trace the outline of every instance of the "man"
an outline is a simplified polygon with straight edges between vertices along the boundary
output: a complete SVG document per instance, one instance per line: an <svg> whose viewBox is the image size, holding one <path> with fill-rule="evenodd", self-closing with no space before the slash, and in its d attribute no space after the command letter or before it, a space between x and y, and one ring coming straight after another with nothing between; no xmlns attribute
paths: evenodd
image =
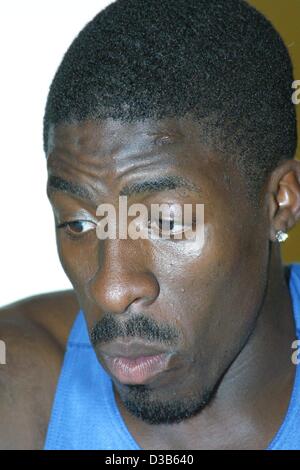
<svg viewBox="0 0 300 470"><path fill-rule="evenodd" d="M1 337L7 346L7 364L1 367L1 423L0 440L2 448L55 449L300 449L299 427L299 377L294 354L300 319L300 265L282 266L280 244L300 218L300 164L294 158L297 140L295 110L292 100L293 73L289 55L278 33L262 15L241 0L118 0L96 16L78 35L63 58L49 91L44 120L44 146L48 168L48 195L54 211L59 257L75 291L42 295L17 302L1 310ZM132 204L204 205L204 240L202 244L182 238L98 238L98 205L109 204L118 209L120 194Z"/></svg>

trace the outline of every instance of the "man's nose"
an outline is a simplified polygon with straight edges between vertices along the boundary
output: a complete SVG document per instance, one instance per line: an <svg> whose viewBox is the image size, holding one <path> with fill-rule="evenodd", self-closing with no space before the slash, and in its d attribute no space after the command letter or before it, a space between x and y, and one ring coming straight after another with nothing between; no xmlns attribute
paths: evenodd
<svg viewBox="0 0 300 470"><path fill-rule="evenodd" d="M129 308L132 314L135 309L138 313L145 306L149 305L155 301L159 294L159 284L154 274L147 269L143 260L145 253L138 245L137 241L129 240L105 240L102 244L101 253L99 253L99 260L98 269L95 275L89 282L89 294L94 302L103 312L116 313L125 313Z"/></svg>

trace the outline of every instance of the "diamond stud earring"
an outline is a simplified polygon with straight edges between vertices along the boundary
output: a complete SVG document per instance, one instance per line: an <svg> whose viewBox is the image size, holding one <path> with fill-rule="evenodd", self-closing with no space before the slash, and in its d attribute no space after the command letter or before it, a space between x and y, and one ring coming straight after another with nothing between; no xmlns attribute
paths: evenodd
<svg viewBox="0 0 300 470"><path fill-rule="evenodd" d="M279 243L284 242L288 239L288 235L287 233L280 230L278 232L277 230L275 237L276 235L276 239Z"/></svg>

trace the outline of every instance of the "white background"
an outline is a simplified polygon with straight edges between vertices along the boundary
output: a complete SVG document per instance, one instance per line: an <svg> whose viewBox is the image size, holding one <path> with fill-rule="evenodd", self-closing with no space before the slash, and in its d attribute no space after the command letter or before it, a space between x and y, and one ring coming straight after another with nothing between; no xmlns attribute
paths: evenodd
<svg viewBox="0 0 300 470"><path fill-rule="evenodd" d="M68 289L71 285L62 268L57 253L53 218L51 206L46 196L46 160L43 152L42 135L42 123L48 90L53 77L65 51L78 33L94 16L111 2L110 0L90 0L86 1L56 0L47 1L35 0L12 0L0 3L0 41L1 63L0 96L0 122L1 128L0 149L0 225L0 307L28 296L50 291Z"/></svg>

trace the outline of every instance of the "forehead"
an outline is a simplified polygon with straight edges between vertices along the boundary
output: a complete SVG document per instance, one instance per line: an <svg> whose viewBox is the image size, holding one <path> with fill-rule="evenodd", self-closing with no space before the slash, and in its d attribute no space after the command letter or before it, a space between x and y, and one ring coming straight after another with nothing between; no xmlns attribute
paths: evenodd
<svg viewBox="0 0 300 470"><path fill-rule="evenodd" d="M83 122L67 123L62 123L55 126L51 124L48 139L48 157L61 149L79 153L84 152L91 155L108 154L114 154L121 148L128 151L132 148L143 148L154 146L158 147L172 145L185 145L193 143L201 143L201 125L190 117L178 118L173 117L160 120L146 119L142 121L130 122L124 122L120 120L107 119L101 121L91 120L87 120ZM203 139L206 137L202 136L202 146L204 144Z"/></svg>
<svg viewBox="0 0 300 470"><path fill-rule="evenodd" d="M64 123L50 127L48 151L48 175L60 176L74 183L78 182L87 186L93 191L110 194L112 190L147 179L152 175L156 181L160 176L179 175L198 185L200 179L210 182L211 186L219 186L221 192L224 188L224 164L214 150L203 125L189 117L183 118L167 118L160 120L151 119L134 122L123 122L119 120L108 119L101 121L88 120L80 123Z"/></svg>

